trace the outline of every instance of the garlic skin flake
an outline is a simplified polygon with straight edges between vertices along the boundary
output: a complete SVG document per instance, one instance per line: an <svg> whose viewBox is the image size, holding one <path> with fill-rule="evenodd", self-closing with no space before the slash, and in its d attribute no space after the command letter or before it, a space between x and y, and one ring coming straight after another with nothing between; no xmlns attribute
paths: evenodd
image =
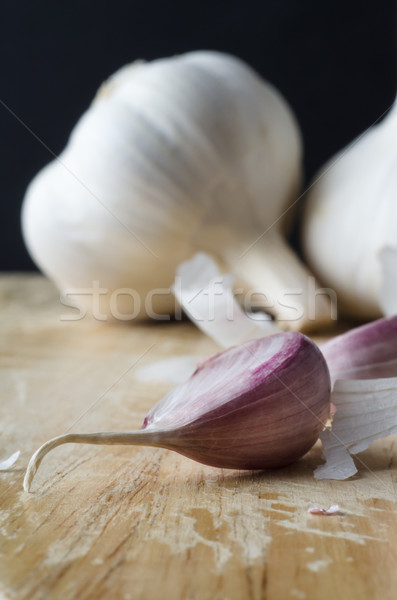
<svg viewBox="0 0 397 600"><path fill-rule="evenodd" d="M331 398L336 410L332 425L332 430L326 430L319 435L323 445L323 452L326 462L315 470L314 476L319 479L345 479L357 473L357 469L351 455L357 454L368 448L373 441L397 433L397 378L381 378L370 380L339 380L335 383Z"/></svg>
<svg viewBox="0 0 397 600"><path fill-rule="evenodd" d="M0 471L5 471L11 468L15 463L18 459L20 455L20 451L18 450L9 457L8 458L1 461L0 462Z"/></svg>
<svg viewBox="0 0 397 600"><path fill-rule="evenodd" d="M311 506L311 507L306 510L309 514L325 516L330 516L342 514L340 512L340 508L338 504L334 504L336 505L332 505L327 509L322 508L324 507L315 506Z"/></svg>
<svg viewBox="0 0 397 600"><path fill-rule="evenodd" d="M333 417L332 427L324 430L320 435L323 448L323 453L326 463L315 470L315 477L322 479L346 479L358 472L352 456L367 448L373 440L387 436L397 430L397 342L397 316L379 319L346 332L321 345L321 350L327 362L333 386L331 397Z"/></svg>
<svg viewBox="0 0 397 600"><path fill-rule="evenodd" d="M255 340L213 356L202 363L187 381L173 390L155 405L145 419L141 430L136 431L77 434L67 434L48 441L31 458L24 480L24 488L29 491L32 480L42 459L48 451L64 443L123 444L157 446L173 450L199 462L216 467L239 469L275 468L287 465L299 459L314 445L330 413L330 379L326 362L316 345L300 333L290 332Z"/></svg>
<svg viewBox="0 0 397 600"><path fill-rule="evenodd" d="M379 124L372 127L329 161L315 178L309 193L303 220L303 240L305 255L309 264L322 283L336 291L341 311L355 318L373 319L385 314L397 314L397 299L388 297L385 304L383 297L389 288L390 279L395 281L397 276L397 242L396 233L397 225L395 133L397 125L397 102ZM382 256L388 247L386 271ZM396 286L392 283L392 294Z"/></svg>
<svg viewBox="0 0 397 600"><path fill-rule="evenodd" d="M193 323L220 346L226 348L275 333L281 329L271 320L270 316L264 313L247 315L239 305L233 294L234 277L230 275L222 275L215 262L207 254L199 252L192 259L179 265L172 290L177 300Z"/></svg>
<svg viewBox="0 0 397 600"><path fill-rule="evenodd" d="M175 302L170 290L177 266L199 250L205 250L246 281L247 288L260 287L271 309L286 329L300 329L314 324L307 319L307 282L309 274L282 237L285 224L284 214L297 196L301 179L301 136L293 114L279 93L239 59L218 52L202 51L146 63L141 62L126 66L112 76L101 88L94 102L78 122L63 153L36 176L27 190L22 217L24 240L34 260L62 291L81 290L78 302L92 312L92 301L88 291L98 281L101 288L101 313L114 316L117 290L117 313L136 319L174 314ZM293 309L277 301L278 295L292 288L302 290ZM320 296L317 314L318 321L329 320L328 303Z"/></svg>

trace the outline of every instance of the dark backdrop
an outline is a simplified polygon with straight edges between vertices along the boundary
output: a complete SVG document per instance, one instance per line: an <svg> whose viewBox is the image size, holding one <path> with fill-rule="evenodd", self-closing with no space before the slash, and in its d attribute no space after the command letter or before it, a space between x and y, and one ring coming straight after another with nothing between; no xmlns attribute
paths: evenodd
<svg viewBox="0 0 397 600"><path fill-rule="evenodd" d="M283 93L295 111L304 134L307 178L329 157L375 120L393 102L396 85L396 0L371 0L320 2L316 0L188 0L74 1L34 0L1 0L0 15L0 132L1 220L0 243L1 269L26 270L33 268L22 241L19 219L21 203L27 184L36 172L52 158L38 137L56 154L61 151L74 124L91 100L100 82L120 66L137 58L151 59L195 49L214 49L234 53L248 62Z"/></svg>

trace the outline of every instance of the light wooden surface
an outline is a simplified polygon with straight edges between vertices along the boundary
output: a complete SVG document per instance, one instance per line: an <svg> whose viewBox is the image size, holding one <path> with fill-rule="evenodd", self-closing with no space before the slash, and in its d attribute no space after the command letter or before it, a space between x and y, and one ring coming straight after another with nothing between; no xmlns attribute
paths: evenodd
<svg viewBox="0 0 397 600"><path fill-rule="evenodd" d="M12 471L0 473L0 597L8 599L146 600L260 600L396 599L397 582L396 437L376 443L359 456L365 465L355 479L343 482L315 481L311 473L322 457L318 446L296 465L273 472L235 472L205 467L166 450L134 447L63 446L46 457L33 484L33 495L22 491L22 478L29 456L45 439L69 430L128 429L139 427L147 410L171 387L169 383L141 383L136 375L139 369L162 358L186 354L209 355L217 347L188 323L133 326L121 323L107 324L89 321L65 322L59 317L69 311L60 305L55 289L39 275L1 277L0 281L1 364L0 461L18 449L23 453ZM331 517L311 516L306 511L312 502L325 507L338 502L344 515Z"/></svg>

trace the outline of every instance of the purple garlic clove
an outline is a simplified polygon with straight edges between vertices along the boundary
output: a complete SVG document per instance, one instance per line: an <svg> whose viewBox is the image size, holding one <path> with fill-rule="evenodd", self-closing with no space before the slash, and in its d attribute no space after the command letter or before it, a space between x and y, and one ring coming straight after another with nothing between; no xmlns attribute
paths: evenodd
<svg viewBox="0 0 397 600"><path fill-rule="evenodd" d="M317 347L306 337L298 333L275 335L249 342L216 355L205 361L185 383L171 391L149 413L144 421L143 430L148 431L162 430L161 437L165 446L200 462L219 467L246 469L274 468L288 464L298 459L312 447L322 430L329 415L330 387L328 369Z"/></svg>
<svg viewBox="0 0 397 600"><path fill-rule="evenodd" d="M152 408L145 419L141 430L128 432L106 432L86 434L65 434L44 444L31 458L23 485L27 491L42 459L49 450L63 443L124 444L158 446L173 450L199 462L217 467L240 469L257 469L281 467L299 459L314 445L324 427L330 412L330 378L326 361L317 346L308 337L296 332L282 333L251 341L213 356L201 364L187 381L170 392Z"/></svg>
<svg viewBox="0 0 397 600"><path fill-rule="evenodd" d="M397 316L376 320L348 331L322 344L321 349L329 367L332 383L337 379L369 379L391 377L397 377Z"/></svg>

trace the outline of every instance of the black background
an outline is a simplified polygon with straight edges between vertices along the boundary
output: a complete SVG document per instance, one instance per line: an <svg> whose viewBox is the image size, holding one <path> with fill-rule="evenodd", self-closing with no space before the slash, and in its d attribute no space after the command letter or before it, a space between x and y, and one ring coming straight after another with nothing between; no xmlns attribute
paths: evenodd
<svg viewBox="0 0 397 600"><path fill-rule="evenodd" d="M51 159L51 154L37 138L56 154L60 153L74 124L90 102L99 84L120 66L137 58L151 59L197 49L212 49L230 52L244 59L282 92L295 111L304 135L306 176L308 180L324 161L377 119L393 101L396 89L396 0L338 1L332 3L309 0L186 1L134 0L130 2L22 0L1 0L0 17L0 131L1 221L0 242L1 270L28 270L34 268L23 245L20 229L20 207L27 184L37 171Z"/></svg>

